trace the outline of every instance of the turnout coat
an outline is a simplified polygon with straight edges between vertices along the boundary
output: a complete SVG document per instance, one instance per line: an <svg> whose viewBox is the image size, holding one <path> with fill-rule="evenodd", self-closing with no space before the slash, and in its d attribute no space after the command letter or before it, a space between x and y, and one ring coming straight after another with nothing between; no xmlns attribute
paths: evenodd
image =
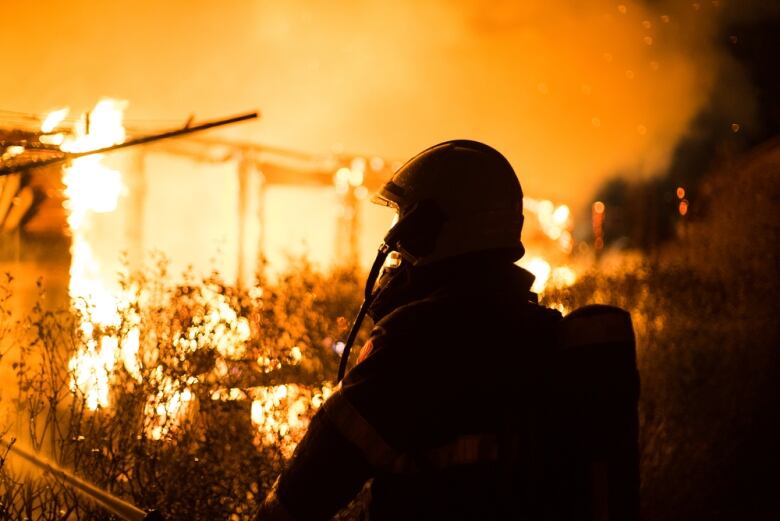
<svg viewBox="0 0 780 521"><path fill-rule="evenodd" d="M326 520L346 504L370 481L369 520L486 520L535 518L539 507L539 484L544 473L545 379L560 313L537 305L535 295L529 291L534 276L506 260L477 256L456 260L427 273L390 313L378 320L353 369L319 411L261 509L258 519Z"/></svg>

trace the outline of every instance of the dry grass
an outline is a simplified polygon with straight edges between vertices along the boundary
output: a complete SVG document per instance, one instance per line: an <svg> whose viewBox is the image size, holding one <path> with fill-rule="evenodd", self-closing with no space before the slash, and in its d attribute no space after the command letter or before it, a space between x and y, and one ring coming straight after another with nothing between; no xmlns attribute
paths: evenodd
<svg viewBox="0 0 780 521"><path fill-rule="evenodd" d="M606 277L594 273L579 280L575 286L546 296L547 302L565 302L569 308L589 302L612 303L631 310L637 332L638 361L641 379L640 420L643 520L708 519L778 519L780 507L774 497L780 483L776 470L780 465L780 387L780 327L777 321L780 265L777 246L780 239L780 146L763 150L710 178L698 203L706 207L704 219L680 228L680 238L661 254L622 274Z"/></svg>
<svg viewBox="0 0 780 521"><path fill-rule="evenodd" d="M171 519L248 519L277 474L327 388L321 385L334 376L339 357L329 348L335 339L343 337L344 321L356 311L356 277L352 271L339 271L324 277L300 262L276 283L242 291L224 284L216 274L202 281L186 275L184 284L169 284L164 260L149 271L126 278L122 283L130 295L120 311L120 323L107 326L96 323L88 335L79 324L91 320L90 311L46 311L37 306L24 320L15 321L1 308L4 348L10 340L21 346L19 359L4 358L0 363L13 365L17 385L3 388L2 401L11 407L4 438L14 437L91 482L143 508L159 508ZM61 486L53 476L7 464L0 469L0 519L105 519L105 512ZM118 362L111 368L110 405L92 410L90 388L73 386L68 361L76 352L93 352L103 337L126 339L133 328L140 329L140 343L135 366ZM253 400L263 402L276 414L260 430L250 419ZM189 392L188 407L176 407L175 398ZM230 396L230 389L242 389L226 399L214 399L215 395ZM288 396L262 390L289 389ZM286 416L297 406L294 423ZM290 395L299 391L298 405Z"/></svg>

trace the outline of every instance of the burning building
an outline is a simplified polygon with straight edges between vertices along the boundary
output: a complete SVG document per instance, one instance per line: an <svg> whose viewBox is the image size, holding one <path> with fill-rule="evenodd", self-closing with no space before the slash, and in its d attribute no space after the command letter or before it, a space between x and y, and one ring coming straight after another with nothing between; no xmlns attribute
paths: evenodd
<svg viewBox="0 0 780 521"><path fill-rule="evenodd" d="M238 287L252 288L257 273L282 270L285 260L301 254L323 267L346 265L367 267L390 219L383 209L367 204L367 198L398 166L398 162L369 155L334 153L322 155L214 138L199 138L147 144L160 138L193 132L201 127L187 125L179 131L143 136L123 123L124 102L104 98L90 112L70 118L66 108L41 117L38 128L8 133L2 167L5 238L5 256L11 272L41 274L53 290L49 305L72 308L82 317L81 328L85 341L70 358L71 388L84 393L89 409L109 406L110 371L119 363L138 377L139 323L124 326L119 316L129 300L119 274L141 270L153 250L166 257L166 272L176 278L189 269L203 277L213 270ZM551 251L560 265L572 251L571 218L569 207L527 197L525 205L529 215L526 242L532 253L523 263L538 276L534 289L542 292L548 282L557 286L573 284L575 273L569 266L552 267L544 257ZM232 332L221 354L228 357L242 355L241 344L249 338L247 321L216 294L207 299L217 322L226 320ZM160 381L164 402L150 412L166 417L173 415L192 398L186 384ZM37 297L29 286L33 276L22 275L25 304ZM107 155L92 152L125 148ZM208 313L195 335L211 320ZM267 395L278 401L278 390ZM253 410L253 417L259 417L261 409Z"/></svg>

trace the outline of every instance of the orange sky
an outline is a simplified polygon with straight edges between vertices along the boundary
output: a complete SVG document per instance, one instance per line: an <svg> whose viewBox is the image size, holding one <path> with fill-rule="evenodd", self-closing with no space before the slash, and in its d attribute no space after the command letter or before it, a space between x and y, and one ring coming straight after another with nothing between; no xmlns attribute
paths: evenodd
<svg viewBox="0 0 780 521"><path fill-rule="evenodd" d="M193 114L209 119L257 108L263 112L263 120L227 130L230 135L317 153L335 147L404 159L435 142L456 137L484 140L505 153L516 168L527 194L575 204L587 202L600 181L621 170L646 175L663 168L672 148L707 99L720 58L712 43L720 2L654 2L652 9L640 2L480 1L229 1L197 0L7 2L0 24L0 44L4 50L0 96L0 109L42 113L67 104L77 111L88 109L103 95L130 100L127 120L162 120L156 126L168 126Z"/></svg>

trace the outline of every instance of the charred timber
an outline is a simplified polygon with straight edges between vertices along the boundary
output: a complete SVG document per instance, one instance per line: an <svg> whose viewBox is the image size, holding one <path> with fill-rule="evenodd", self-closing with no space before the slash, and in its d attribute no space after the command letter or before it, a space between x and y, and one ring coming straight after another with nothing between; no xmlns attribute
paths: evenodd
<svg viewBox="0 0 780 521"><path fill-rule="evenodd" d="M0 167L0 177L26 170L38 168L90 155L105 153L121 149L185 135L214 128L257 118L259 116L258 111L235 116L194 125L188 125L182 128L132 139L107 147L88 151L71 153L66 152L59 156L38 160L28 161Z"/></svg>

